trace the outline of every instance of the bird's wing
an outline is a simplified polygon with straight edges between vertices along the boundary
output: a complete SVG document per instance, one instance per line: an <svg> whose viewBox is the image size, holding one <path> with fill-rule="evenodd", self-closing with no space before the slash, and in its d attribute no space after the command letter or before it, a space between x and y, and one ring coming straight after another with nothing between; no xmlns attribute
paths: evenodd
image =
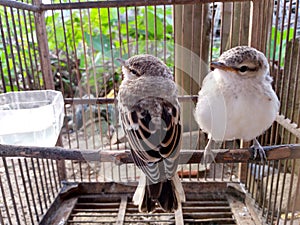
<svg viewBox="0 0 300 225"><path fill-rule="evenodd" d="M137 166L141 168L144 173L149 177L151 177L155 180L156 174L159 178L162 175L160 171L167 172L163 175L171 178L177 168L177 159L179 154L181 137L180 110L179 105L175 106L165 100L160 98L148 97L137 102L130 112L123 113L121 111L121 120L129 143L132 150L133 159ZM164 168L159 169L157 162L162 162Z"/></svg>

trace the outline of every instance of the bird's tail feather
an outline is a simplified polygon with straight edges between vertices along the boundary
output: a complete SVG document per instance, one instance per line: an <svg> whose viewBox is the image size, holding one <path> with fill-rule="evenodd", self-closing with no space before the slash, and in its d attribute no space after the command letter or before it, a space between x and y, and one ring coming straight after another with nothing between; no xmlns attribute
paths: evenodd
<svg viewBox="0 0 300 225"><path fill-rule="evenodd" d="M132 198L134 204L139 206L139 210L140 212L142 211L141 208L142 202L145 194L146 184L146 177L142 172L140 175L139 183L133 196L133 200Z"/></svg>
<svg viewBox="0 0 300 225"><path fill-rule="evenodd" d="M149 182L147 182L147 178L143 175L140 179L139 184L133 197L134 204L139 205L139 212L150 212L154 211L157 203L163 210L167 212L171 212L177 210L179 202L185 202L185 196L183 188L179 178L177 174L170 180L166 179L158 183L153 184L149 184Z"/></svg>

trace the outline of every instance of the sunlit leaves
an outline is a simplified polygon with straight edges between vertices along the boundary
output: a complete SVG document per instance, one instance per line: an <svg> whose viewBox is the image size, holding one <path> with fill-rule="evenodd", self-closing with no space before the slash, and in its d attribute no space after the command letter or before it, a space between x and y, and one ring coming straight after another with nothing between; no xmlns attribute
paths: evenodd
<svg viewBox="0 0 300 225"><path fill-rule="evenodd" d="M291 40L293 39L294 33L294 29L292 28L285 29L282 31L281 31L274 26L273 25L271 34L270 53L270 57L274 60L279 62L281 66L284 66L284 60L286 48L287 43ZM274 55L274 59L273 57Z"/></svg>
<svg viewBox="0 0 300 225"><path fill-rule="evenodd" d="M45 11L45 16L46 30L51 63L54 75L60 70L60 75L65 75L71 73L70 77L74 77L73 70L76 67L82 77L95 77L101 80L104 72L112 73L119 69L118 61L111 60L120 57L126 58L130 55L147 52L154 53L154 51L163 52L165 48L168 52L173 52L173 45L164 45L165 41L173 40L173 10L172 6L149 6L147 7L94 8L90 9L62 10ZM34 13L10 8L0 7L1 23L4 34L4 43L0 38L0 56L4 77L5 84L8 84L7 90L14 89L17 81L23 82L24 78L27 83L24 87L37 89L42 87L41 70L38 48L38 41L36 35L36 29ZM70 2L69 0L52 0L46 3L65 3ZM165 55L166 59L168 60L169 55Z"/></svg>

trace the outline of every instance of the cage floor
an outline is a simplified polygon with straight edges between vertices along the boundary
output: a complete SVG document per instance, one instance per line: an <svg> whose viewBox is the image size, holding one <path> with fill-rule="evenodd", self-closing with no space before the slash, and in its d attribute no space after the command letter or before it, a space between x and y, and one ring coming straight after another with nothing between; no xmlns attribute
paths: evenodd
<svg viewBox="0 0 300 225"><path fill-rule="evenodd" d="M132 224L136 223L141 224L175 224L175 215L172 213L165 213L158 211L154 213L139 213L137 207L131 203L131 199L126 196L123 196L107 197L100 195L87 195L85 196L79 196L75 205L67 221L67 224L112 224L110 223L119 224ZM218 224L236 224L235 220L228 201L225 196L220 196L216 197L213 195L207 195L203 198L193 199L189 199L182 205L183 217L185 224L193 223L211 224L209 223Z"/></svg>
<svg viewBox="0 0 300 225"><path fill-rule="evenodd" d="M174 213L166 213L160 210L152 213L140 213L137 207L132 202L132 197L135 187L134 185L128 185L113 183L106 184L92 183L79 183L65 186L61 193L51 207L41 222L41 224L67 224L71 225L104 224L195 224L212 224L216 225L220 224L241 224L241 218L236 218L243 215L243 220L243 224L255 224L254 222L250 223L244 223L249 219L246 215L244 210L245 206L241 197L235 194L235 200L233 200L233 195L228 193L228 189L222 184L213 185L208 183L204 184L199 184L193 188L194 184L184 185L186 193L186 202L182 204L182 207ZM209 191L205 191L211 186L213 188ZM191 192L194 188L195 192Z"/></svg>

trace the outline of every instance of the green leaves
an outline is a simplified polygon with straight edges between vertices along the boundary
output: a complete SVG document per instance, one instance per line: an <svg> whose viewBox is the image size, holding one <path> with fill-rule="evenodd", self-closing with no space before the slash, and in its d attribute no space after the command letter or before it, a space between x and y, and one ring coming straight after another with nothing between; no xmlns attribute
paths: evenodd
<svg viewBox="0 0 300 225"><path fill-rule="evenodd" d="M276 41L276 44L280 45L281 38L284 41L288 40L288 41L292 39L294 35L294 28L284 29L282 32L275 27L273 25L272 30L271 37L273 41Z"/></svg>
<svg viewBox="0 0 300 225"><path fill-rule="evenodd" d="M85 39L84 37L84 39L87 45L92 48L97 52L108 52L110 49L110 40L106 35L100 34L91 35L87 32L84 32Z"/></svg>
<svg viewBox="0 0 300 225"><path fill-rule="evenodd" d="M56 10L45 12L46 31L47 33L51 64L53 71L54 81L59 82L56 77L61 77L62 83L67 83L66 78L72 79L78 76L81 81L69 81L70 85L74 86L83 81L83 85L92 86L96 86L100 79L104 82L102 86L109 85L113 85L114 81L110 80L106 85L103 77L120 77L121 72L117 61L111 61L116 58L121 57L125 59L130 55L148 52L162 54L165 48L167 51L166 56L167 62L172 67L173 63L169 56L173 53L173 45L164 41L173 40L173 6L148 6L146 7L96 8L90 9ZM41 74L34 16L30 11L18 18L18 12L11 13L9 8L0 7L5 43L0 40L0 58L2 65L6 90L13 90L16 86L18 80L21 89L24 87L32 89L37 89L42 88L43 83ZM61 3L70 2L70 0L53 0L52 3ZM9 35L12 37L13 43L8 43ZM23 76L28 84L21 84ZM14 21L16 25L16 32L12 29ZM17 51L22 51L19 60ZM107 87L108 91L112 87ZM4 52L4 43L6 48ZM11 74L11 80L8 74ZM15 59L14 63L12 55Z"/></svg>
<svg viewBox="0 0 300 225"><path fill-rule="evenodd" d="M291 28L285 29L282 31L273 26L272 29L271 33L270 52L270 56L272 59L275 55L274 60L279 61L280 65L283 66L284 66L284 60L286 49L286 45L289 41L293 39L294 33L294 28Z"/></svg>
<svg viewBox="0 0 300 225"><path fill-rule="evenodd" d="M34 80L38 80L40 75L39 65L35 64L35 56L38 55L37 40L35 33L34 20L34 14L31 12L24 12L11 8L5 8L4 6L0 6L1 24L3 31L3 35L0 39L0 58L2 69L4 82L3 87L6 91L21 90L26 88L30 89L39 88L34 86ZM0 87L0 93L4 91Z"/></svg>

